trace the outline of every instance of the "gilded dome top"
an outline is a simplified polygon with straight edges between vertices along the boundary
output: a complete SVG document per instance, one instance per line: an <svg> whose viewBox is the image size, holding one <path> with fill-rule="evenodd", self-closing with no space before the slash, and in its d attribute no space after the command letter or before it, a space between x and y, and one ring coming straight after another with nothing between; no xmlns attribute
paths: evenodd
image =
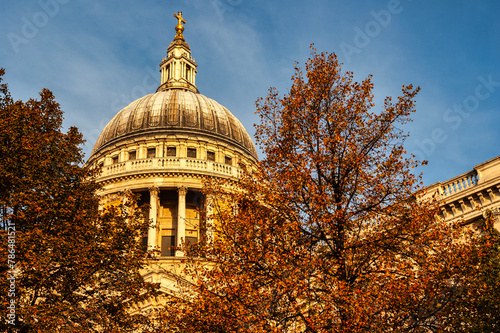
<svg viewBox="0 0 500 333"><path fill-rule="evenodd" d="M139 136L150 133L154 134L160 132L165 134L186 133L197 133L238 146L252 156L257 159L256 149L250 137L241 123L229 110L215 101L201 94L186 90L176 89L171 89L150 94L136 100L120 111L106 126L95 144L92 155L98 153L102 148L116 143L123 139Z"/></svg>

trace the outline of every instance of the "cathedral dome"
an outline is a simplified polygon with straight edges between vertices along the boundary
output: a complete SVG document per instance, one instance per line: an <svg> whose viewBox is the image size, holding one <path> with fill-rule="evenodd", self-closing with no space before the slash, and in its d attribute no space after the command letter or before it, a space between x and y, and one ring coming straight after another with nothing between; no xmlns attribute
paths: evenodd
<svg viewBox="0 0 500 333"><path fill-rule="evenodd" d="M123 140L146 135L183 133L201 135L236 146L257 159L256 149L250 137L241 123L229 110L215 101L201 94L192 91L180 89L168 89L144 96L136 100L120 111L107 125L102 132L93 149L92 155L96 154L102 149Z"/></svg>
<svg viewBox="0 0 500 333"><path fill-rule="evenodd" d="M167 55L160 63L161 82L156 92L145 96L136 100L121 110L107 125L101 133L93 149L90 160L93 160L99 156L107 155L118 147L148 138L153 139L180 137L196 139L200 143L207 140L220 146L232 147L244 155L257 161L257 155L255 147L250 137L241 123L229 110L215 101L199 93L195 83L196 70L197 64L191 55L191 51L183 36L184 28L182 24L186 22L182 17L182 12L174 15L178 20L175 37L167 49Z"/></svg>
<svg viewBox="0 0 500 333"><path fill-rule="evenodd" d="M199 93L195 80L197 64L191 55L190 47L184 39L182 11L173 15L178 21L175 38L167 48L167 54L160 62L160 84L156 91L134 101L117 113L104 128L95 144L87 165L96 169L95 182L102 185L99 191L101 205L120 205L128 200L127 194L132 193L138 198L137 205L149 204L149 209L145 218L150 224L147 232L142 235L143 244L147 247L149 255L156 259L144 271L145 280L161 282L163 290L178 292L177 281L170 272L182 271L180 264L186 254L181 248L183 241L192 244L202 240L213 239L213 229L200 213L209 207L214 198L203 191L207 179L234 183L248 170L253 170L258 162L255 146L242 124L228 109L215 101Z"/></svg>

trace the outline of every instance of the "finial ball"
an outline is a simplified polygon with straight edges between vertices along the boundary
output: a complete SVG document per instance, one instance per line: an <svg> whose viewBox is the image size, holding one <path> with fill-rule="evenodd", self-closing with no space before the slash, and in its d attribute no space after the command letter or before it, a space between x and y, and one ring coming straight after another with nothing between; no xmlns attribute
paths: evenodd
<svg viewBox="0 0 500 333"><path fill-rule="evenodd" d="M182 24L182 23L186 23L182 16L182 12L179 12L173 15L173 16L178 19L178 23L175 28L176 32L175 40L176 39L184 40L183 34L184 28Z"/></svg>

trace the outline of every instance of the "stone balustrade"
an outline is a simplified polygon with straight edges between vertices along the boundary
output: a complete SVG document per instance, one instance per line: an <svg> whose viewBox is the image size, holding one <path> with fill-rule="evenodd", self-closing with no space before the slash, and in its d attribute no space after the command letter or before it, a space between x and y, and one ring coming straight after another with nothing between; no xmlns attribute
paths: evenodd
<svg viewBox="0 0 500 333"><path fill-rule="evenodd" d="M452 195L476 185L477 185L478 181L478 175L475 169L471 171L453 178L441 184L440 189L439 187L441 198L445 198Z"/></svg>
<svg viewBox="0 0 500 333"><path fill-rule="evenodd" d="M231 165L219 163L212 161L191 158L175 157L159 157L155 158L150 158L134 160L130 160L102 167L102 171L100 177L103 178L114 176L130 174L135 174L139 171L158 172L178 172L182 170L182 172L194 172L204 174L214 175L226 177L239 177L243 171L239 168Z"/></svg>

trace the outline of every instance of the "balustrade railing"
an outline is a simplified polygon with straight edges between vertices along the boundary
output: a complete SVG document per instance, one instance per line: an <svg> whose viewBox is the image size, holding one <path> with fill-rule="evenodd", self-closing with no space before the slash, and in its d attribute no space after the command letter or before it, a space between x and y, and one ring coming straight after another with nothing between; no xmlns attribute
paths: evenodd
<svg viewBox="0 0 500 333"><path fill-rule="evenodd" d="M441 184L441 194L443 197L447 197L469 188L477 185L478 179L477 171L473 170L469 172L453 178Z"/></svg>
<svg viewBox="0 0 500 333"><path fill-rule="evenodd" d="M186 159L186 167L190 168L201 169L207 169L207 161L201 160L190 159Z"/></svg>
<svg viewBox="0 0 500 333"><path fill-rule="evenodd" d="M162 170L166 171L170 170L174 171L180 169L207 172L211 172L228 176L238 177L241 173L241 169L230 165L217 163L213 161L201 160L200 159L159 157L157 158L150 158L135 160L131 160L106 166L103 167L101 176L107 176L134 171L145 170L143 171L149 170L153 171Z"/></svg>

